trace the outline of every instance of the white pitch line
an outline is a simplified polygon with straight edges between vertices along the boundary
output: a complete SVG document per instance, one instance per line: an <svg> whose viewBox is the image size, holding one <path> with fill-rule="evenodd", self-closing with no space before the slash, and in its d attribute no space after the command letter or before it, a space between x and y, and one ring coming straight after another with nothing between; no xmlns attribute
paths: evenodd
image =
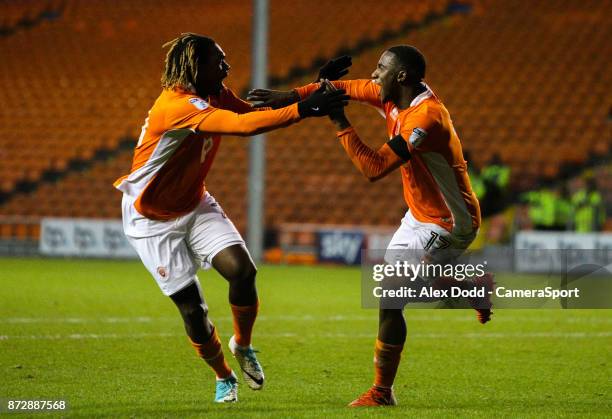
<svg viewBox="0 0 612 419"><path fill-rule="evenodd" d="M118 323L150 323L160 321L175 320L175 317L148 317L142 316L140 317L111 317L89 318L65 317L67 318L32 318L24 317L4 318L0 318L0 323L19 324L48 323L65 323L72 324L95 323L109 323L113 324Z"/></svg>
<svg viewBox="0 0 612 419"><path fill-rule="evenodd" d="M126 334L118 334L114 333L106 334L96 334L86 333L80 334L77 333L64 335L59 334L49 335L0 335L0 340L15 340L19 339L24 340L60 340L65 339L72 340L95 339L117 339L138 338L161 337L167 337L182 336L178 333L136 333L128 335Z"/></svg>
<svg viewBox="0 0 612 419"><path fill-rule="evenodd" d="M181 318L177 315L176 317L149 317L145 316L131 317L100 317L96 318L64 317L55 318L51 317L40 318L34 317L10 317L0 318L0 324L22 324L55 323L77 324L96 323L118 324L123 323L152 323L164 321L177 321ZM263 315L258 316L258 321L271 322L291 321L302 322L317 322L370 321L378 319L377 313L373 310L370 315L340 315L322 316L304 315L300 316L290 315L273 316ZM606 317L584 317L552 318L544 316L504 316L503 309L495 313L494 322L544 323L557 322L596 324L594 323L612 323L612 316ZM431 316L413 316L411 311L405 311L406 322L415 321L474 322L474 316L466 309L466 315L461 317ZM223 316L218 318L211 314L211 319L217 321L232 321L231 317Z"/></svg>
<svg viewBox="0 0 612 419"><path fill-rule="evenodd" d="M532 338L552 338L573 339L596 338L605 338L612 337L612 332L517 332L513 333L493 332L491 333L483 332L481 333L424 333L408 334L408 341L418 339L477 339ZM111 334L88 334L69 334L63 335L59 334L49 335L0 335L0 341L15 340L54 340L117 339L153 338L181 337L185 335L181 333L145 333L123 334L109 333ZM317 337L330 338L337 339L374 339L374 333L322 333L314 335ZM294 338L305 337L312 338L312 335L307 335L289 332L285 333L267 333L257 334L258 337L267 338Z"/></svg>

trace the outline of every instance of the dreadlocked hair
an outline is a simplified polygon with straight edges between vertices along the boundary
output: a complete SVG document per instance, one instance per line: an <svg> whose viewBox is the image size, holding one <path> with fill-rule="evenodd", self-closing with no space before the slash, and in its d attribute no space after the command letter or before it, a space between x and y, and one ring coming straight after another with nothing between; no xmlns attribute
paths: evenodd
<svg viewBox="0 0 612 419"><path fill-rule="evenodd" d="M215 45L215 41L211 38L193 33L182 33L180 36L164 44L162 48L169 48L165 61L165 69L161 79L161 84L163 88L170 89L176 87L186 87L195 86L198 74L198 61L201 55L206 53Z"/></svg>

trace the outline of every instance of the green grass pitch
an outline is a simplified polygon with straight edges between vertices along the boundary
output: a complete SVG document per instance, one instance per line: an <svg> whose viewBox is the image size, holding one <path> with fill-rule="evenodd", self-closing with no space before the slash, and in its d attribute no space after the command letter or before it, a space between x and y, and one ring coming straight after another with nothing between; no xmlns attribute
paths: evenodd
<svg viewBox="0 0 612 419"><path fill-rule="evenodd" d="M572 417L576 416L603 417L612 413L611 388L612 310L497 310L492 322L482 327L471 310L407 310L408 338L395 387L399 407L352 410L344 406L371 385L373 348L378 313L360 307L360 271L354 268L261 266L257 280L262 308L253 339L268 378L264 390L256 392L241 384L238 404L220 406L213 403L214 383L211 371L195 355L184 334L179 314L138 261L47 260L43 259L0 259L0 399L67 399L71 409L62 416L87 417L276 417L287 418L310 417ZM215 272L200 272L200 278L210 312L225 345L231 333L230 311L226 295L227 285Z"/></svg>

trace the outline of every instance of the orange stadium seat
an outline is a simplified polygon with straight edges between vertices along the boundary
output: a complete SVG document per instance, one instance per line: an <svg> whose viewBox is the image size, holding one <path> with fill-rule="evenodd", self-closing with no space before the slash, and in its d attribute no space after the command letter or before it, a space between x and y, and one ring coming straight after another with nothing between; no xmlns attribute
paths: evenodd
<svg viewBox="0 0 612 419"><path fill-rule="evenodd" d="M365 49L354 57L351 77L368 78L385 46L406 42L420 47L428 58L428 80L450 110L464 147L471 152L474 163L483 166L497 152L512 168L514 187L526 189L543 177L556 177L563 162L583 164L592 153L602 156L610 154L607 91L610 81L607 55L600 50L610 37L610 26L605 24L606 2L569 0L560 3L484 0L472 1L474 13L451 16L428 27ZM13 88L0 90L0 188L6 193L22 180L37 181L46 170L65 171L74 159L91 160L98 150L116 151L124 136L138 137L147 110L158 93L163 60L162 43L183 31L201 32L215 37L227 52L232 71L227 84L242 93L250 80L251 16L244 3L236 0L203 6L195 0L183 1L179 10L171 2L151 1L110 2L66 0L62 15L55 20L0 38L4 59L0 74L3 85ZM296 126L267 135L266 218L271 227L286 222L312 222L342 224L396 224L405 210L398 174L393 174L373 187L356 172L335 140L332 125L324 121L306 121ZM280 79L296 67L311 68L314 60L332 55L341 48L354 47L364 39L380 39L385 32L398 30L406 23L418 23L431 13L443 13L451 1L389 1L388 8L395 11L390 19L373 19L381 14L379 2L291 2L273 1L270 6L270 74ZM45 185L28 194L18 194L0 206L0 214L81 216L119 218L120 195L111 186L114 179L130 169L132 151L124 150L108 161L93 161L90 168ZM247 139L225 138L206 183L241 230L246 229L248 154ZM373 109L352 104L347 112L365 141L377 147L385 141L385 123ZM48 1L0 2L0 17L17 22L25 9L36 14ZM334 30L339 14L348 30ZM316 76L311 74L294 84L305 84Z"/></svg>

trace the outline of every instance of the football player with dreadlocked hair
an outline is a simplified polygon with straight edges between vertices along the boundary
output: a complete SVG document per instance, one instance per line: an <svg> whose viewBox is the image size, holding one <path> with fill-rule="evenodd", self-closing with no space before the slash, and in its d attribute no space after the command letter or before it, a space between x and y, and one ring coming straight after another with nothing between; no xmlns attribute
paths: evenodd
<svg viewBox="0 0 612 419"><path fill-rule="evenodd" d="M208 310L196 274L199 267L216 269L229 283L229 298L233 319L233 335L229 341L229 348L239 364L246 382L253 390L261 389L264 383L264 373L251 345L252 334L259 307L259 302L255 280L257 271L240 234L214 198L206 189L204 182L220 145L222 135L248 136L287 126L307 117L319 117L346 105L348 97L341 91L327 93L323 87L303 101L276 110L256 108L239 98L223 82L231 70L224 51L212 38L187 32L164 45L168 49L161 83L163 90L149 111L136 146L130 173L115 181L115 187L123 192L122 208L124 232L164 294L170 297L181 314L188 337L196 352L212 369L217 377L215 402L237 402L237 378L225 359L217 330L208 317Z"/></svg>

